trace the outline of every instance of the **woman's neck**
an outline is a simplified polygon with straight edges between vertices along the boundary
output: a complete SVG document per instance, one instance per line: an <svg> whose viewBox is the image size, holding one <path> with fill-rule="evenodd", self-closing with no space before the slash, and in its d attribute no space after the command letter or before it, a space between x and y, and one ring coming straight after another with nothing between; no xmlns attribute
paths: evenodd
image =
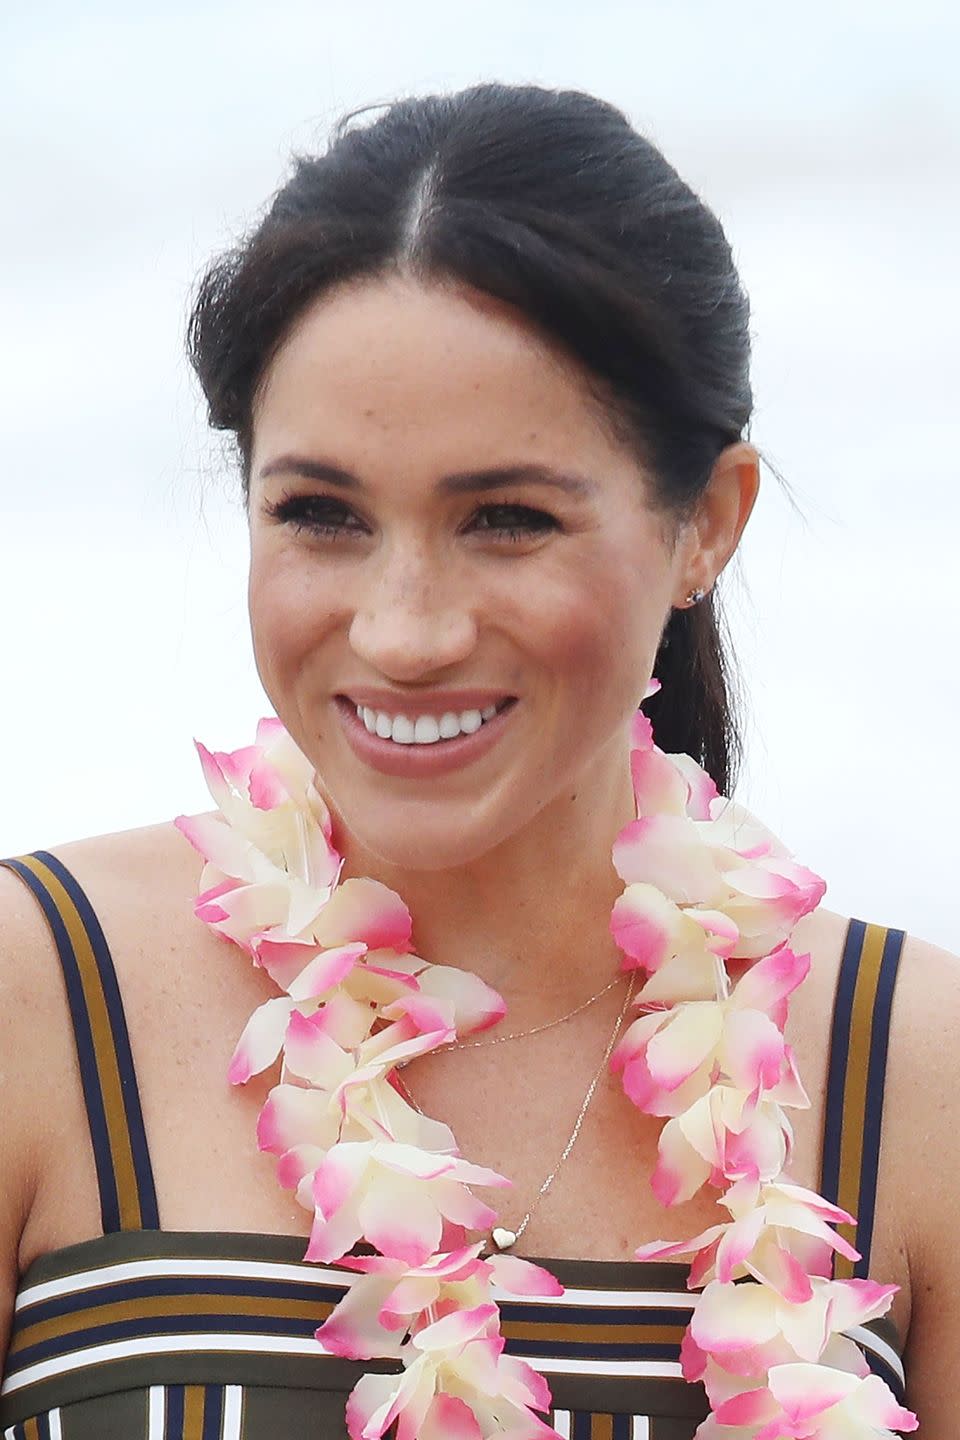
<svg viewBox="0 0 960 1440"><path fill-rule="evenodd" d="M427 871L390 864L366 850L348 832L337 831L338 846L345 857L344 877L366 875L381 881L401 896L413 916L413 944L422 958L471 970L505 995L514 1023L522 1021L521 1011L536 1015L546 1001L562 1003L585 998L615 974L620 957L609 931L610 911L623 886L612 865L611 851L616 835L636 814L626 752L575 792L558 796L523 828L494 849L462 867Z"/></svg>

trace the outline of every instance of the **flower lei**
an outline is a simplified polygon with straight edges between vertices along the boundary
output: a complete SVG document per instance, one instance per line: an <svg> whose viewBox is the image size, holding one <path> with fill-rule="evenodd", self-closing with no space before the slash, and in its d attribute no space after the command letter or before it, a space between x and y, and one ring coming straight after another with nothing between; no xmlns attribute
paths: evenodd
<svg viewBox="0 0 960 1440"><path fill-rule="evenodd" d="M416 956L410 914L399 896L371 878L342 879L329 812L313 783L313 769L276 719L261 720L254 745L228 754L197 748L218 812L174 821L206 860L195 914L264 968L282 993L254 1011L232 1058L228 1080L239 1085L283 1059L280 1077L259 1115L258 1145L278 1157L277 1178L314 1217L305 1259L356 1271L347 1293L315 1335L327 1352L355 1360L400 1361L399 1373L363 1375L346 1404L350 1440L378 1440L395 1421L397 1440L483 1440L496 1434L527 1440L556 1435L536 1413L550 1409L550 1387L535 1369L504 1351L495 1292L557 1296L563 1289L544 1268L509 1254L486 1255L467 1233L489 1230L498 1217L470 1188L508 1185L506 1178L462 1158L449 1127L414 1110L396 1087L396 1066L503 1018L504 1001L478 977ZM712 1409L697 1440L873 1440L918 1426L842 1331L885 1313L898 1286L831 1278L832 1252L860 1257L832 1227L853 1217L785 1177L793 1136L786 1110L810 1106L783 1032L790 998L811 964L787 943L797 920L817 906L826 888L743 808L725 799L689 755L667 755L654 744L650 721L638 710L631 733L631 767L638 815L617 837L612 860L625 886L610 923L626 969L638 968L647 978L634 1003L639 1010L610 1059L628 1096L644 1113L665 1118L651 1187L664 1206L681 1203L710 1183L729 1218L683 1243L656 1241L636 1250L638 1260L690 1259L689 1287L700 1289L680 1352L684 1377L704 1384Z"/></svg>

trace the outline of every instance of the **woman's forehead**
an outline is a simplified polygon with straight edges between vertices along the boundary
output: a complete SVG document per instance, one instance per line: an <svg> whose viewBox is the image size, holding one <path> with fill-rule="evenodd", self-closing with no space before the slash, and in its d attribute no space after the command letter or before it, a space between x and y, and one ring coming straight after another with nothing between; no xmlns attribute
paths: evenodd
<svg viewBox="0 0 960 1440"><path fill-rule="evenodd" d="M512 308L464 287L421 283L393 276L340 287L318 300L304 312L273 360L262 387L254 417L254 471L283 449L358 447L373 456L395 444L415 443L433 468L455 471L469 465L526 461L555 464L574 454L586 465L609 465L614 442L602 422L594 396L580 367L547 341Z"/></svg>

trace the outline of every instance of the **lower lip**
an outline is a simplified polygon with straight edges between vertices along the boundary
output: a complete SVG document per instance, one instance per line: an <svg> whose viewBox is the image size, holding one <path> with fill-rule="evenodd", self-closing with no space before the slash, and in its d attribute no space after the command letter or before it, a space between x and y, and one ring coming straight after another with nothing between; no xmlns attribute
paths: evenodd
<svg viewBox="0 0 960 1440"><path fill-rule="evenodd" d="M335 700L335 706L347 739L355 754L364 762L385 775L409 778L425 778L442 775L463 768L487 754L500 738L516 706L516 700L512 701L471 735L464 735L430 744L402 744L384 739L368 731L352 702L338 696Z"/></svg>

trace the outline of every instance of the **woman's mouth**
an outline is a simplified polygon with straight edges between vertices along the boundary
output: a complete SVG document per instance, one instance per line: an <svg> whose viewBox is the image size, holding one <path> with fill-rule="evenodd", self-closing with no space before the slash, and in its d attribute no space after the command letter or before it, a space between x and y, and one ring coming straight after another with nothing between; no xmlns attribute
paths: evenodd
<svg viewBox="0 0 960 1440"><path fill-rule="evenodd" d="M467 709L459 712L445 711L439 715L425 714L413 719L403 714L394 715L365 706L356 705L356 712L369 733L398 744L432 744L453 739L462 734L470 735L475 733L498 713L498 706L490 705L482 709ZM503 702L501 708L510 703L509 699Z"/></svg>
<svg viewBox="0 0 960 1440"><path fill-rule="evenodd" d="M480 708L444 709L412 716L399 711L393 712L359 703L347 695L337 695L335 706L351 747L361 760L383 773L398 776L431 776L459 768L476 760L495 744L517 702L514 696Z"/></svg>

